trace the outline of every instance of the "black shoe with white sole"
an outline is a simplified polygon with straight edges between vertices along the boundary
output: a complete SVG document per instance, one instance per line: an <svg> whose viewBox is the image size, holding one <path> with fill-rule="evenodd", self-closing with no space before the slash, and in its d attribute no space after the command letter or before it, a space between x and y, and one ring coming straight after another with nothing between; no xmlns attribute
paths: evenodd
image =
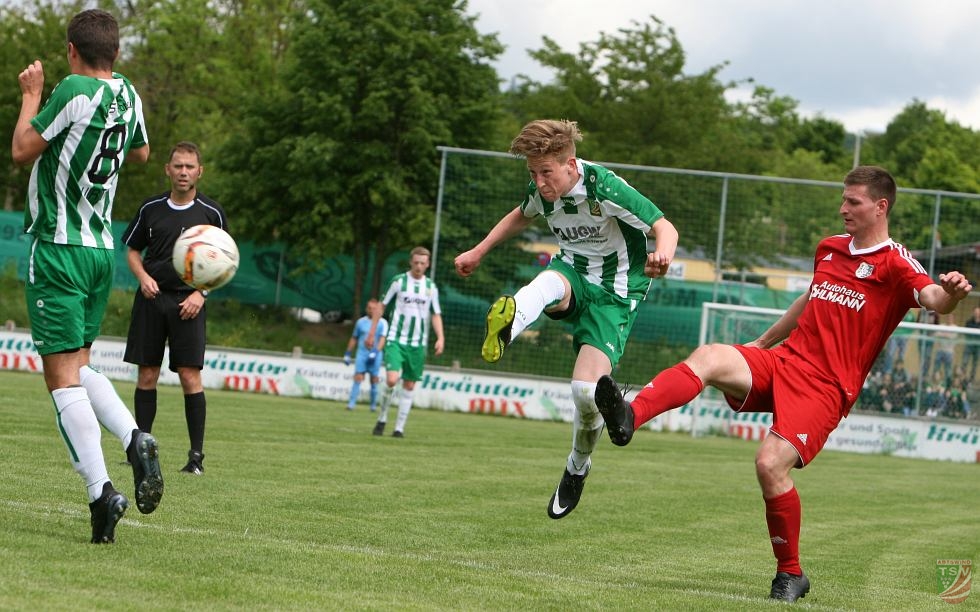
<svg viewBox="0 0 980 612"><path fill-rule="evenodd" d="M559 519L568 515L577 505L581 496L584 486L584 482L589 470L587 469L584 475L572 475L566 468L559 484L549 503L548 510L549 517L553 519Z"/></svg>

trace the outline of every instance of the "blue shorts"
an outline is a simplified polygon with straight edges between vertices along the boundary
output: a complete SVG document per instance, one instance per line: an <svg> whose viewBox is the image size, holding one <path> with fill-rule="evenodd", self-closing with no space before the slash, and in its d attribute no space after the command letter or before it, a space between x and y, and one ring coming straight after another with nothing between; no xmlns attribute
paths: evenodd
<svg viewBox="0 0 980 612"><path fill-rule="evenodd" d="M380 369L383 359L383 351L377 353L373 360L369 360L369 351L359 351L356 356L355 361L355 374L369 374L372 378L379 377Z"/></svg>

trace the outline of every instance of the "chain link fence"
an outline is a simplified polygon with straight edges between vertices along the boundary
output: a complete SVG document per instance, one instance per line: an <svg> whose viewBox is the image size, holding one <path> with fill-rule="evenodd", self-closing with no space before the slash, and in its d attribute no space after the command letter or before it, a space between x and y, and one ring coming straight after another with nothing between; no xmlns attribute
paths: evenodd
<svg viewBox="0 0 980 612"><path fill-rule="evenodd" d="M656 372L684 358L697 345L702 303L713 302L751 307L784 309L808 286L812 272L812 254L820 238L844 232L839 212L842 183L604 163L661 208L680 233L678 253L668 278L655 280L641 308L624 356L615 373L618 379L644 383ZM558 247L543 219L522 235L500 245L486 257L477 272L465 279L455 274L453 258L478 243L503 215L521 202L529 179L525 162L508 154L440 147L442 158L431 274L440 287L446 331L446 352L430 363L467 368L491 368L497 372L567 378L574 362L567 326L544 317L520 336L501 361L491 367L480 359L486 309L497 296L513 293L541 271ZM891 237L911 250L933 276L956 268L976 280L980 275L980 195L902 188L890 218ZM962 325L978 302L976 293L957 312L951 324ZM965 339L958 344L953 358L956 370L970 349Z"/></svg>

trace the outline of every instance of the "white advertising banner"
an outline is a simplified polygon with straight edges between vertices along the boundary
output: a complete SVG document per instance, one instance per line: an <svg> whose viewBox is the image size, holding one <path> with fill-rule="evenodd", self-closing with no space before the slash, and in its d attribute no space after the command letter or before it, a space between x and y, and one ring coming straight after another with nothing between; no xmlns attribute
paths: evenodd
<svg viewBox="0 0 980 612"><path fill-rule="evenodd" d="M493 414L538 420L572 421L574 411L568 382L550 379L522 378L471 371L458 371L430 366L415 388L414 403L416 407L450 411ZM208 348L202 377L205 388L342 401L347 401L353 377L353 368L334 358L306 357L228 349ZM826 449L965 462L980 462L980 426L971 422L933 421L861 414L855 414L845 419L829 439ZM699 434L715 432L751 440L760 440L767 434L771 422L769 413L734 413L722 401L702 399L658 417L647 426L654 430L689 431L694 427ZM42 365L28 332L0 330L0 370L42 372ZM114 380L136 381L136 367L123 361L125 341L100 337L92 346L92 365ZM160 384L179 385L176 374L168 370L165 355ZM370 385L362 385L362 400L366 400Z"/></svg>

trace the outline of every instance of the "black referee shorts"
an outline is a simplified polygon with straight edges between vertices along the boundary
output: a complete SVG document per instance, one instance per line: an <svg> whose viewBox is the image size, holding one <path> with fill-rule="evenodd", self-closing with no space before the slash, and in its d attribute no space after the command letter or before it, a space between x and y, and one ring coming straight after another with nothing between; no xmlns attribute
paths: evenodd
<svg viewBox="0 0 980 612"><path fill-rule="evenodd" d="M169 343L169 370L176 372L178 367L193 367L203 369L206 339L206 304L196 318L185 320L180 318L180 303L191 294L186 291L163 291L154 299L148 299L137 289L133 304L124 361L132 364L150 366L162 366L165 346Z"/></svg>

